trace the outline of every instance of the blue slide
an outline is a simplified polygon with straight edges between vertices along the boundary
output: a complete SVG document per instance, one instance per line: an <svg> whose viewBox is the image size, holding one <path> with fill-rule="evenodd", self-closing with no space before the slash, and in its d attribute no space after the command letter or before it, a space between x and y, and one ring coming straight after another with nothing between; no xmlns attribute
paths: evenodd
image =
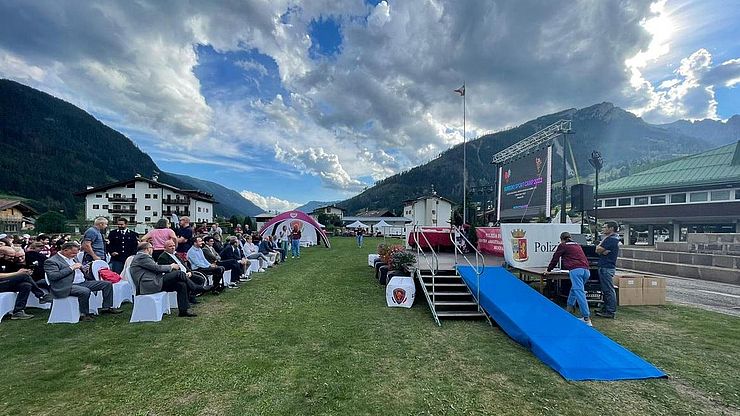
<svg viewBox="0 0 740 416"><path fill-rule="evenodd" d="M665 373L628 350L579 320L501 267L486 267L480 279L480 303L483 308L510 337L533 352L539 359L566 379L573 381L596 380L602 381L655 378L666 377ZM475 270L469 266L457 266L458 271L475 295L477 291L477 280Z"/></svg>

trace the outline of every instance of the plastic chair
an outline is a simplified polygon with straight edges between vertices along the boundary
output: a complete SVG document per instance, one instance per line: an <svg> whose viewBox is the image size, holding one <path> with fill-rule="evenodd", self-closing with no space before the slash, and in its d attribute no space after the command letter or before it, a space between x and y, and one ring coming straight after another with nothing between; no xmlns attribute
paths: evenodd
<svg viewBox="0 0 740 416"><path fill-rule="evenodd" d="M51 312L47 322L51 324L56 323L78 323L80 316L78 298L71 296L63 298L55 298L52 303ZM50 285L50 283L47 276L45 276L46 283Z"/></svg>
<svg viewBox="0 0 740 416"><path fill-rule="evenodd" d="M0 295L0 320L7 314L12 313L14 309L17 293L15 292L2 292Z"/></svg>
<svg viewBox="0 0 740 416"><path fill-rule="evenodd" d="M130 323L141 322L160 322L164 314L170 314L170 306L167 292L157 292L159 293L144 295L136 295L134 298L134 305L130 321Z"/></svg>
<svg viewBox="0 0 740 416"><path fill-rule="evenodd" d="M122 280L116 283L112 284L113 290L113 301L112 308L119 308L123 302L133 302L133 285L122 276ZM92 262L91 269L93 277L97 280L101 280L99 275L99 271L104 268L109 268L108 263L101 260L96 260ZM130 267L130 261L131 257L125 261ZM102 307L102 295L100 298L100 307Z"/></svg>
<svg viewBox="0 0 740 416"><path fill-rule="evenodd" d="M177 293L177 292L172 291L174 292L166 292L168 296L169 309L174 309L178 308Z"/></svg>
<svg viewBox="0 0 740 416"><path fill-rule="evenodd" d="M51 309L51 303L45 303L41 304L38 298L32 294L28 297L28 299L26 305L27 308L35 308L42 309L46 310ZM45 289L41 289L45 294L50 293Z"/></svg>

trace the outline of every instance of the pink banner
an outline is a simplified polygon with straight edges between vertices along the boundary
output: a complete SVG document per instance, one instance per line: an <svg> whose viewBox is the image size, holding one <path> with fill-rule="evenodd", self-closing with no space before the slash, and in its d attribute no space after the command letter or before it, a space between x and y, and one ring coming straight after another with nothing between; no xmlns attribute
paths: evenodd
<svg viewBox="0 0 740 416"><path fill-rule="evenodd" d="M503 241L500 227L476 227L476 233L478 238L477 245L479 251L486 254L492 254L498 256L504 256Z"/></svg>

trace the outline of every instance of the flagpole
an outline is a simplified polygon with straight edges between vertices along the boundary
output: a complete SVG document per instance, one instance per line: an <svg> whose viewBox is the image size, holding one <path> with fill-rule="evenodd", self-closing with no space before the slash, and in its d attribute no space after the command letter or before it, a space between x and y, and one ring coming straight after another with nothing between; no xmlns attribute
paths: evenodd
<svg viewBox="0 0 740 416"><path fill-rule="evenodd" d="M466 105L465 82L463 82L463 106L464 110L463 113L463 149L464 160L463 165L463 226L467 223L466 218L467 213L466 204L467 189L466 154Z"/></svg>

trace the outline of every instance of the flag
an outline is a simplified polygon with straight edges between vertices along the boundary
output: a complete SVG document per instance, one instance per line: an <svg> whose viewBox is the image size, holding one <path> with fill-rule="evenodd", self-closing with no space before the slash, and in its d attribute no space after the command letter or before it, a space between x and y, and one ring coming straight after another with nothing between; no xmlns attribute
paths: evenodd
<svg viewBox="0 0 740 416"><path fill-rule="evenodd" d="M565 157L562 144L561 145L560 140L554 140L553 145L553 150L555 151L556 155L560 157L561 158ZM571 164L569 160L566 159L566 172L568 176L574 176L577 174L576 173Z"/></svg>
<svg viewBox="0 0 740 416"><path fill-rule="evenodd" d="M465 85L463 84L464 85L459 88L460 89L456 89L453 91L459 94L464 97L465 95Z"/></svg>

